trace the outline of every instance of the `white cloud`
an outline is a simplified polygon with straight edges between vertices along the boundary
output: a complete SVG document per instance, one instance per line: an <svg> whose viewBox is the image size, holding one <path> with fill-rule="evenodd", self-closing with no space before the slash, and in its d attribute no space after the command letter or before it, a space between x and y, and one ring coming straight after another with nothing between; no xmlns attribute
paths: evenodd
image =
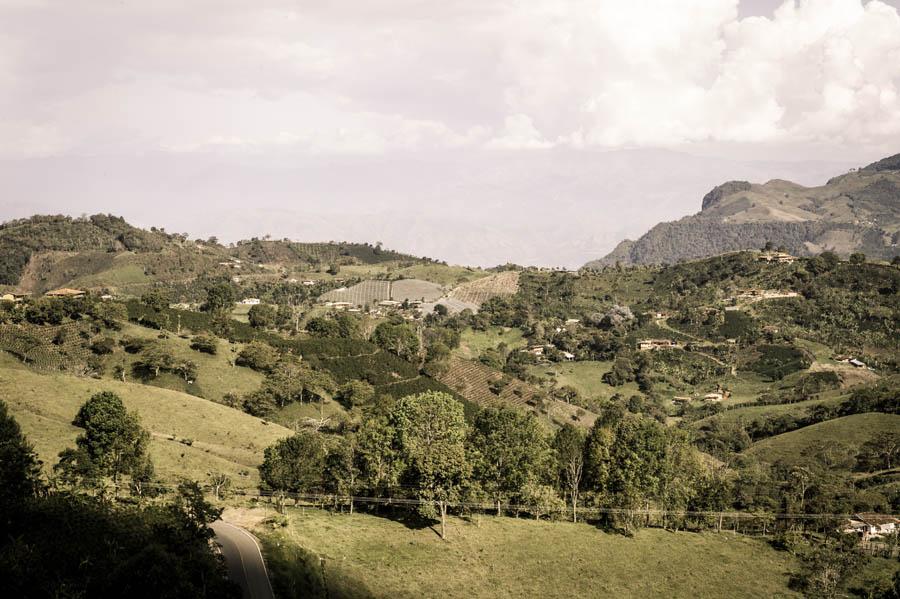
<svg viewBox="0 0 900 599"><path fill-rule="evenodd" d="M506 117L504 130L501 136L493 138L487 142L486 147L496 149L538 149L551 147L553 144L544 139L540 132L535 128L531 118L523 114L514 114Z"/></svg>
<svg viewBox="0 0 900 599"><path fill-rule="evenodd" d="M900 132L900 20L896 9L878 0L788 0L769 18L738 18L738 0L463 0L441 3L395 0L317 2L290 0L165 2L148 3L56 3L4 2L0 6L0 105L9 135L0 138L0 155L115 152L167 148L185 151L284 152L371 154L474 146L517 150L562 145L574 147L688 146L699 143L790 144L838 143L861 149L894 145Z"/></svg>

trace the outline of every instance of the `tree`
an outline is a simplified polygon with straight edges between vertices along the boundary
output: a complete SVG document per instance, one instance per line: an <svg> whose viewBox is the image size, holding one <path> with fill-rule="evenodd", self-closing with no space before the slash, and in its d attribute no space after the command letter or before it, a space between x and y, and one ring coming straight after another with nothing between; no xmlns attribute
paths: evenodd
<svg viewBox="0 0 900 599"><path fill-rule="evenodd" d="M216 338L208 335L197 335L191 340L190 348L196 351L212 355L216 355L218 350L218 342Z"/></svg>
<svg viewBox="0 0 900 599"><path fill-rule="evenodd" d="M231 309L235 301L235 295L232 286L226 282L221 282L210 286L206 289L207 297L206 302L202 305L202 310L216 314L223 314Z"/></svg>
<svg viewBox="0 0 900 599"><path fill-rule="evenodd" d="M275 492L278 508L283 514L285 494L309 492L319 487L322 483L327 452L325 441L321 433L305 430L277 442L265 450L263 463L258 467L263 490Z"/></svg>
<svg viewBox="0 0 900 599"><path fill-rule="evenodd" d="M265 372L269 371L277 364L279 356L277 351L270 345L261 341L253 341L244 347L239 353L235 361L235 364L248 367L259 372Z"/></svg>
<svg viewBox="0 0 900 599"><path fill-rule="evenodd" d="M418 499L423 502L420 506L420 513L426 517L439 517L441 525L441 537L446 539L446 519L449 503L457 499L469 477L471 469L467 459L465 443L468 433L462 404L446 393L429 391L401 398L390 413L390 421L395 431L398 450L406 466L403 479L414 488Z"/></svg>
<svg viewBox="0 0 900 599"><path fill-rule="evenodd" d="M295 401L303 402L313 398L318 398L320 402L324 402L325 395L333 391L335 387L334 381L328 373L314 369L296 359L286 357L279 361L267 376L263 385L280 407Z"/></svg>
<svg viewBox="0 0 900 599"><path fill-rule="evenodd" d="M340 387L335 398L349 409L368 404L374 398L375 390L373 386L365 381L354 380L346 383Z"/></svg>
<svg viewBox="0 0 900 599"><path fill-rule="evenodd" d="M419 354L419 339L415 329L411 325L404 323L394 323L387 321L378 325L372 333L371 341L381 348L407 360L411 360Z"/></svg>
<svg viewBox="0 0 900 599"><path fill-rule="evenodd" d="M224 473L219 472L209 473L209 482L210 486L213 490L215 499L217 501L221 498L223 498L232 485L232 479Z"/></svg>
<svg viewBox="0 0 900 599"><path fill-rule="evenodd" d="M609 490L615 503L626 510L625 527L628 533L637 522L632 511L648 505L650 500L660 496L665 473L667 444L666 431L658 422L644 417L628 415L619 421L614 431L614 440L610 453L610 467Z"/></svg>
<svg viewBox="0 0 900 599"><path fill-rule="evenodd" d="M883 431L876 434L873 438L866 442L860 447L857 461L859 469L874 471L872 470L891 469L900 461L900 433Z"/></svg>
<svg viewBox="0 0 900 599"><path fill-rule="evenodd" d="M89 472L94 467L99 475L111 477L117 492L120 475L129 474L144 466L150 435L141 426L138 416L134 413L127 412L121 399L113 392L101 392L94 395L81 407L72 424L85 430L76 439L76 451L67 450L59 455L66 459L60 461L60 467L64 472L67 467L77 465L79 472Z"/></svg>
<svg viewBox="0 0 900 599"><path fill-rule="evenodd" d="M248 313L248 317L249 323L252 327L262 329L267 329L275 326L277 319L277 312L274 306L266 304L258 304L252 306Z"/></svg>
<svg viewBox="0 0 900 599"><path fill-rule="evenodd" d="M170 350L164 347L158 342L148 343L141 351L140 359L134 363L133 370L144 379L154 379L158 377L161 371L171 369L174 364L174 359Z"/></svg>
<svg viewBox="0 0 900 599"><path fill-rule="evenodd" d="M27 441L15 419L10 415L6 404L0 400L0 513L5 521L13 509L40 492L43 487L40 476L40 462L34 449Z"/></svg>
<svg viewBox="0 0 900 599"><path fill-rule="evenodd" d="M163 290L155 289L143 294L140 299L141 304L157 312L161 312L165 310L169 307L169 297Z"/></svg>
<svg viewBox="0 0 900 599"><path fill-rule="evenodd" d="M357 434L357 451L362 481L369 492L376 496L389 496L394 486L398 481L403 469L402 457L395 446L395 431L386 417L377 417L364 420Z"/></svg>
<svg viewBox="0 0 900 599"><path fill-rule="evenodd" d="M212 531L208 528L210 524L219 518L223 510L212 505L205 500L202 489L197 481L183 481L178 486L176 496L171 508L175 512L181 515L191 531L197 538L208 539L212 537Z"/></svg>
<svg viewBox="0 0 900 599"><path fill-rule="evenodd" d="M573 522L577 522L577 508L584 468L584 434L572 425L568 423L556 432L553 442L553 448L555 452L557 474L560 486L568 496L572 511Z"/></svg>
<svg viewBox="0 0 900 599"><path fill-rule="evenodd" d="M866 261L866 254L859 252L850 254L849 259L850 264L857 265L864 264Z"/></svg>
<svg viewBox="0 0 900 599"><path fill-rule="evenodd" d="M530 480L538 480L547 464L548 445L535 417L531 414L509 409L484 409L476 416L471 437L471 446L474 454L473 463L474 477L495 503L498 516L501 512L501 503L521 494L523 488Z"/></svg>
<svg viewBox="0 0 900 599"><path fill-rule="evenodd" d="M359 465L359 456L357 440L354 435L339 437L338 442L330 448L326 459L325 472L326 479L336 495L348 497L350 513L353 514L354 504L354 496L357 492L361 481L361 473Z"/></svg>

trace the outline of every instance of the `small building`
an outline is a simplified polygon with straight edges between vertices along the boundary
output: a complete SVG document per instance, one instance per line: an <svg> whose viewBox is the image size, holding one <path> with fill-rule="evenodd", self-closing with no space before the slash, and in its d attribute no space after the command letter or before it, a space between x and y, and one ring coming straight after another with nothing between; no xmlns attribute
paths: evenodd
<svg viewBox="0 0 900 599"><path fill-rule="evenodd" d="M53 297L76 298L84 297L86 294L86 292L82 290L69 288L61 288L46 292L44 296Z"/></svg>
<svg viewBox="0 0 900 599"><path fill-rule="evenodd" d="M311 280L305 280L301 283L305 286L312 286L316 284L315 281Z"/></svg>
<svg viewBox="0 0 900 599"><path fill-rule="evenodd" d="M638 341L637 347L640 351L644 351L660 349L664 349L677 348L678 346L677 342L669 339L647 339Z"/></svg>
<svg viewBox="0 0 900 599"><path fill-rule="evenodd" d="M855 358L850 358L850 359L846 361L851 365L857 368L866 368L866 364L863 362Z"/></svg>
<svg viewBox="0 0 900 599"><path fill-rule="evenodd" d="M722 401L725 397L723 392L717 392L719 391L705 394L703 398L705 402L706 401L710 401L717 402Z"/></svg>
<svg viewBox="0 0 900 599"><path fill-rule="evenodd" d="M259 298L246 298L241 300L240 299L240 304L245 305L258 305L261 303Z"/></svg>
<svg viewBox="0 0 900 599"><path fill-rule="evenodd" d="M796 261L797 257L784 252L771 251L761 252L758 258L759 261L763 261L769 263L784 263L789 264Z"/></svg>
<svg viewBox="0 0 900 599"><path fill-rule="evenodd" d="M100 296L100 299L104 301L109 301L115 299L115 298L116 297L111 294L104 294Z"/></svg>
<svg viewBox="0 0 900 599"><path fill-rule="evenodd" d="M575 359L575 355L570 352L566 351L562 351L561 353L565 361L574 361Z"/></svg>
<svg viewBox="0 0 900 599"><path fill-rule="evenodd" d="M14 293L5 293L0 297L0 301L11 302L17 303L22 301L28 294Z"/></svg>
<svg viewBox="0 0 900 599"><path fill-rule="evenodd" d="M840 531L846 534L855 534L860 536L862 542L892 534L900 530L900 520L891 516L867 513L855 514L846 521Z"/></svg>
<svg viewBox="0 0 900 599"><path fill-rule="evenodd" d="M676 405L689 403L692 401L692 397L688 396L676 396L672 398L672 403Z"/></svg>
<svg viewBox="0 0 900 599"><path fill-rule="evenodd" d="M401 302L394 300L383 300L379 302L378 301L378 305L384 307L393 307L400 306Z"/></svg>
<svg viewBox="0 0 900 599"><path fill-rule="evenodd" d="M570 318L566 320L565 324L568 325L573 325L578 324L580 323L580 319L574 318Z"/></svg>

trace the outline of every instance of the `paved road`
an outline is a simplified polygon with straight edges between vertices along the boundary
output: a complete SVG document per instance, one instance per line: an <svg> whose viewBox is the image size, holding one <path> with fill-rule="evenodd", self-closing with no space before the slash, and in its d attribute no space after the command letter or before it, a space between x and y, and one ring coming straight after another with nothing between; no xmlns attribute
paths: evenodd
<svg viewBox="0 0 900 599"><path fill-rule="evenodd" d="M258 543L252 535L243 529L220 520L213 523L210 527L214 530L216 540L221 546L228 568L230 578L241 586L244 599L274 599L274 597L266 568Z"/></svg>

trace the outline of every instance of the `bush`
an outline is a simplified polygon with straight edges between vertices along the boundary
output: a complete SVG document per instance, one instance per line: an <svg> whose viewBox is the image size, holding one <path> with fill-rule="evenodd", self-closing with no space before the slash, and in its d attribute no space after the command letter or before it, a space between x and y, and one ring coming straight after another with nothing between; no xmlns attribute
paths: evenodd
<svg viewBox="0 0 900 599"><path fill-rule="evenodd" d="M259 372L270 372L277 362L279 357L278 352L271 346L263 342L254 341L244 347L238 355L235 363L238 365L248 367Z"/></svg>
<svg viewBox="0 0 900 599"><path fill-rule="evenodd" d="M199 335L194 337L190 345L190 348L196 351L213 355L217 354L218 342L214 337L203 335Z"/></svg>
<svg viewBox="0 0 900 599"><path fill-rule="evenodd" d="M90 350L97 355L107 355L112 353L116 345L115 339L108 337L104 337L93 342L90 346Z"/></svg>

